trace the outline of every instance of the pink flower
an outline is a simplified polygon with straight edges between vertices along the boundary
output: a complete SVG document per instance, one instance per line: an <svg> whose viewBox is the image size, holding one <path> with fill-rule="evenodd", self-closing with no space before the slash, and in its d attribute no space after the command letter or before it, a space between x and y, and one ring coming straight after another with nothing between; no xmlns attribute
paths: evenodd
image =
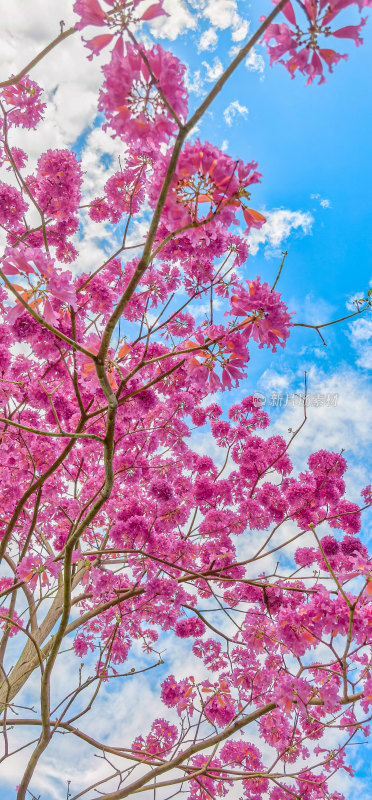
<svg viewBox="0 0 372 800"><path fill-rule="evenodd" d="M144 192L143 183L141 177L140 165L136 164L136 168L127 168L120 172L116 173L110 177L105 186L107 201L111 215L111 221L117 223L124 214L130 213L134 214L139 211L144 199Z"/></svg>
<svg viewBox="0 0 372 800"><path fill-rule="evenodd" d="M340 38L349 38L354 40L356 46L362 45L363 40L360 36L360 32L362 28L366 23L366 18L362 18L360 24L357 26L346 26L335 31L332 31L331 35Z"/></svg>
<svg viewBox="0 0 372 800"><path fill-rule="evenodd" d="M16 635L23 626L23 621L14 610L11 614L10 608L2 607L0 609L0 628L9 631L9 636L12 637ZM4 619L4 617L10 617L16 624L11 625L9 619Z"/></svg>
<svg viewBox="0 0 372 800"><path fill-rule="evenodd" d="M107 202L104 198L95 198L92 202L90 207L89 214L91 219L96 222L100 222L109 218L110 214L110 207Z"/></svg>
<svg viewBox="0 0 372 800"><path fill-rule="evenodd" d="M11 158L13 160L18 170L22 170L25 165L26 165L28 158L27 154L20 148L16 147L10 147L10 156L4 149L3 153L0 153L0 165L7 164L6 168L8 172L9 171L13 170L13 166L11 162Z"/></svg>
<svg viewBox="0 0 372 800"><path fill-rule="evenodd" d="M195 322L194 318L191 314L187 313L180 312L175 315L167 325L167 330L172 336L179 337L186 336L190 335L193 331L195 326Z"/></svg>
<svg viewBox="0 0 372 800"><path fill-rule="evenodd" d="M68 218L77 212L81 196L82 171L76 156L71 150L49 150L42 155L37 163L36 180L32 182L31 186L35 193L38 203L47 217L55 217L61 220Z"/></svg>
<svg viewBox="0 0 372 800"><path fill-rule="evenodd" d="M140 0L107 0L103 0L109 8L105 11L97 0L76 0L72 10L81 18L76 25L77 30L81 30L88 26L107 27L114 32L95 37L85 44L92 50L92 54L87 58L92 58L93 54L97 54L113 40L114 36L121 34L132 24L142 21L149 21L161 15L169 15L163 8L163 0L158 0L146 8Z"/></svg>
<svg viewBox="0 0 372 800"><path fill-rule="evenodd" d="M28 209L28 204L23 198L20 192L15 188L7 184L0 181L0 225L1 225L10 230L16 228L23 218L23 216Z"/></svg>
<svg viewBox="0 0 372 800"><path fill-rule="evenodd" d="M204 681L201 685L202 687L201 691L205 694L204 703L205 701L204 714L208 720L220 727L228 725L236 714L237 710L236 703L230 693L230 689L228 684L222 677L216 684L212 684L208 681Z"/></svg>
<svg viewBox="0 0 372 800"><path fill-rule="evenodd" d="M312 690L310 684L302 678L295 678L288 674L283 673L277 676L273 693L273 698L280 708L287 713L292 710L295 702L300 709L308 702L312 694Z"/></svg>
<svg viewBox="0 0 372 800"><path fill-rule="evenodd" d="M147 758L150 756L163 756L170 751L177 739L178 735L178 731L176 727L165 720L159 718L154 720L151 730L145 740L142 735L135 739L132 746L134 753L142 755Z"/></svg>
<svg viewBox="0 0 372 800"><path fill-rule="evenodd" d="M88 647L92 652L94 649L93 638L85 636L83 632L79 632L75 638L73 644L74 650L77 656L80 658L86 655L88 651Z"/></svg>
<svg viewBox="0 0 372 800"><path fill-rule="evenodd" d="M183 618L177 621L174 629L177 636L181 638L186 638L192 636L194 637L203 635L205 631L205 626L203 622L197 617L192 617L188 618Z"/></svg>
<svg viewBox="0 0 372 800"><path fill-rule="evenodd" d="M238 293L231 296L231 311L226 313L246 317L239 326L246 339L252 337L262 348L265 344L275 352L278 344L284 347L292 326L291 317L285 305L281 299L280 293L271 290L270 286L266 283L261 284L258 276L256 280L250 281L248 290L241 288Z"/></svg>
<svg viewBox="0 0 372 800"><path fill-rule="evenodd" d="M190 788L188 800L208 800L211 798L224 797L232 785L232 781L221 770L221 764L220 760L203 754L197 754L192 760L192 767L195 771L198 777L190 780L189 784ZM205 764L205 774L202 772L198 774Z"/></svg>
<svg viewBox="0 0 372 800"><path fill-rule="evenodd" d="M194 687L194 679L191 677L177 682L172 674L162 683L161 698L165 705L169 707L176 707L179 714L186 708L191 705L196 695Z"/></svg>
<svg viewBox="0 0 372 800"><path fill-rule="evenodd" d="M208 639L207 641L203 640L196 640L193 646L193 652L197 657L201 658L206 666L211 670L217 670L226 667L227 661L222 652L221 644L212 639Z"/></svg>
<svg viewBox="0 0 372 800"><path fill-rule="evenodd" d="M346 500L340 500L336 508L330 510L330 516L335 518L329 520L330 526L334 528L340 528L347 533L351 534L355 534L359 532L361 528L361 514L359 506L356 504Z"/></svg>
<svg viewBox="0 0 372 800"><path fill-rule="evenodd" d="M294 559L297 564L302 567L307 567L314 563L316 559L316 553L315 549L311 548L298 548L295 553Z"/></svg>
<svg viewBox="0 0 372 800"><path fill-rule="evenodd" d="M256 162L245 164L240 160L236 161L208 142L202 143L198 139L192 144L187 141L178 160L177 165L162 215L163 227L169 232L188 226L188 240L195 242L195 248L200 244L200 229L192 227L204 221L209 227L203 227L203 236L211 229L211 219L215 225L214 215L218 218L224 229L237 222L237 213L250 195L249 187L260 180ZM168 166L168 156L159 157L158 164L150 190L151 205L156 204L163 179Z"/></svg>
<svg viewBox="0 0 372 800"><path fill-rule="evenodd" d="M326 556L332 556L336 555L339 551L339 544L337 540L330 536L325 536L319 541Z"/></svg>
<svg viewBox="0 0 372 800"><path fill-rule="evenodd" d="M213 393L221 387L220 379L214 370L214 365L212 360L207 356L201 361L194 355L187 357L186 364L186 368L191 380L191 383L198 387L203 388L207 387L209 392Z"/></svg>
<svg viewBox="0 0 372 800"><path fill-rule="evenodd" d="M343 475L347 468L346 460L338 453L333 453L323 450L321 450L309 456L308 463L310 470L316 474L325 478L327 474L332 474L333 476L340 477Z"/></svg>
<svg viewBox="0 0 372 800"><path fill-rule="evenodd" d="M299 21L292 4L289 0L282 11L287 20L287 23L273 23L267 27L262 40L267 44L271 62L278 61L285 66L293 78L297 69L307 77L306 85L312 83L315 77L319 77L319 84L326 82L323 70L325 64L329 72L333 72L333 66L343 59L347 60L347 55L338 53L333 50L323 46L323 41L331 37L351 39L358 45L362 43L360 32L366 21L365 17L361 19L359 25L348 25L334 30L330 29L330 24L337 14L345 8L354 4L359 5L359 11L363 7L370 4L370 0L359 2L352 0L335 0L331 3L327 3L323 0L305 0L304 4L296 4L296 12L302 7L304 19Z"/></svg>
<svg viewBox="0 0 372 800"><path fill-rule="evenodd" d="M89 25L97 26L101 26L108 23L107 15L102 9L97 0L76 0L73 9L76 14L80 15L81 19L76 25L76 29L80 30Z"/></svg>
<svg viewBox="0 0 372 800"><path fill-rule="evenodd" d="M119 39L113 51L110 63L103 68L105 79L99 100L99 109L105 113L107 124L125 141L146 141L152 147L157 148L159 143L167 140L179 128L158 90L159 87L176 114L183 122L187 115L187 94L184 84L185 67L181 63L172 53L166 51L158 44L150 50L142 50L156 80L151 76L140 51L128 42L124 53L122 40Z"/></svg>
<svg viewBox="0 0 372 800"><path fill-rule="evenodd" d="M370 706L372 706L372 678L368 672L367 674L367 678L364 683L363 690L363 697L361 701L362 707L366 714L367 714Z"/></svg>
<svg viewBox="0 0 372 800"><path fill-rule="evenodd" d="M166 479L158 479L152 481L149 487L149 491L152 496L158 500L162 502L167 502L173 498L173 491L171 486Z"/></svg>
<svg viewBox="0 0 372 800"><path fill-rule="evenodd" d="M361 495L366 505L372 505L372 489L371 485L369 485L363 489L361 493Z"/></svg>
<svg viewBox="0 0 372 800"><path fill-rule="evenodd" d="M5 104L10 107L7 111L8 124L19 126L30 129L35 128L38 123L43 117L46 104L40 101L42 90L35 81L31 80L28 76L25 76L17 83L1 90L1 97Z"/></svg>
<svg viewBox="0 0 372 800"><path fill-rule="evenodd" d="M3 265L3 270L6 275L16 276L24 281L26 287L15 285L23 298L28 301L31 307L36 307L39 313L43 313L48 322L54 325L58 322L58 309L62 303L66 303L76 310L77 306L76 292L72 282L72 274L68 271L60 272L56 268L53 260L39 248L33 248L20 245L16 248L7 248ZM17 298L16 303L8 312L8 319L13 322L24 313L24 308ZM56 301L53 306L51 300Z"/></svg>
<svg viewBox="0 0 372 800"><path fill-rule="evenodd" d="M17 576L19 580L23 581L29 585L30 589L34 589L37 584L39 575L42 570L42 558L38 555L30 555L23 556L23 559L19 563L17 567Z"/></svg>

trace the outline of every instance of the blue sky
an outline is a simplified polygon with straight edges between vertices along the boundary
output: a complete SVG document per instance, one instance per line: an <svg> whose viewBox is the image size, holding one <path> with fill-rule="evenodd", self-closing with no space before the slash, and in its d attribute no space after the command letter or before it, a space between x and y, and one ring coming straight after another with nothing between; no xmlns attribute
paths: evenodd
<svg viewBox="0 0 372 800"><path fill-rule="evenodd" d="M306 87L302 75L292 80L280 64L270 68L263 48L258 46L249 67L243 64L209 111L196 134L245 161L258 160L263 182L252 190L252 206L268 213L267 242L254 241L244 275L273 282L281 262L281 250L288 249L286 263L277 288L298 322L315 323L327 322L348 313L351 297L367 291L372 280L372 181L371 132L372 18L364 29L364 47L357 48L351 43L336 40L339 50L350 54L348 62L341 62L324 85ZM304 370L309 373L309 392L338 394L337 407L309 408L309 421L293 453L299 469L310 452L322 447L337 451L344 447L349 464L349 495L358 499L359 490L371 480L372 424L372 312L363 318L326 329L326 348L315 331L295 328L285 350L274 354L253 347L247 381L237 390L238 397L258 390L270 397L273 392L290 393L302 390ZM87 192L98 194L96 183L105 179L104 155L105 147L95 126L96 96L100 81L99 62L89 64L79 40L75 36L35 71L34 76L53 98L42 133L27 137L21 133L18 144L31 153L31 166L43 149L79 144L86 172ZM162 19L149 33L160 33L162 46L171 48L189 67L190 106L194 109L212 85L207 77L229 63L231 47L236 47L249 22L252 33L259 16L271 10L271 3L261 0L253 4L240 0L166 0L175 15L172 25ZM72 1L66 0L34 0L31 18L25 14L24 0L0 1L0 7L5 33L0 62L2 75L14 72L57 34L60 18L72 23ZM58 752L45 762L38 791L49 800L63 796L55 779L58 769ZM295 424L300 409L272 408L275 429L284 433ZM96 264L102 252L93 229L85 229L86 243L83 259ZM13 800L18 767L14 766L5 774L1 800ZM370 774L368 752L355 747L359 780L364 781ZM347 800L352 800L367 787L357 781L353 790L347 783ZM371 544L371 522L366 519L363 535ZM146 702L156 704L155 692L144 694Z"/></svg>

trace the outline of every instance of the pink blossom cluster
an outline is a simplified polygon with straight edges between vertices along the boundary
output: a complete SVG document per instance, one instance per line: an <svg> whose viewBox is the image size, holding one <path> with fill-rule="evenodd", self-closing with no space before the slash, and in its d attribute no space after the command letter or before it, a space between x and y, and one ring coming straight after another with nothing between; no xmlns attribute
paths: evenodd
<svg viewBox="0 0 372 800"><path fill-rule="evenodd" d="M99 98L99 109L105 113L107 124L122 140L129 143L139 141L156 151L161 141L167 141L177 130L177 118L184 122L187 115L187 94L184 83L185 66L171 53L166 51L158 44L150 50L135 47L129 42L124 49L122 39L118 39L108 65L103 68L105 79ZM169 107L174 110L171 114Z"/></svg>
<svg viewBox="0 0 372 800"><path fill-rule="evenodd" d="M92 52L90 58L97 54L112 42L115 37L120 37L127 31L128 27L141 21L149 21L167 13L163 7L164 0L156 0L148 6L141 0L104 0L100 2L96 0L76 0L73 7L75 12L79 17L76 27L79 31L91 26L105 28L110 32L97 35L85 43Z"/></svg>
<svg viewBox="0 0 372 800"><path fill-rule="evenodd" d="M41 99L42 90L35 81L31 80L27 74L16 83L6 86L0 90L0 99L3 117L0 122L0 167L5 164L7 170L21 170L26 164L28 157L24 150L10 144L9 139L13 127L21 127L27 129L35 129L43 117L46 105ZM9 226L10 217L6 220Z"/></svg>
<svg viewBox="0 0 372 800"><path fill-rule="evenodd" d="M0 90L1 99L5 106L7 127L11 126L22 127L28 129L34 129L43 118L46 107L46 103L41 101L42 90L34 80L31 80L26 74L21 80Z"/></svg>
<svg viewBox="0 0 372 800"><path fill-rule="evenodd" d="M12 146L12 127L33 128L43 116L40 88L27 77L2 90L2 169L12 171L12 181L0 179L0 222L8 239L1 261L0 314L0 500L0 546L7 572L0 580L2 649L11 635L22 676L10 669L0 687L7 713L13 714L12 686L24 684L24 662L41 671L44 686L60 630L82 665L94 673L71 694L71 704L92 682L98 687L137 673L139 648L147 665L139 673L164 663L169 640L195 662L194 674L183 674L181 665L165 666L158 680L164 711L123 751L143 774L182 768L190 800L224 797L239 782L245 800L342 799L332 788L332 768L351 771L344 754L349 735L368 734L366 722L372 703L372 560L361 536L362 509L346 495L344 455L323 449L310 455L304 469L296 472L289 453L293 437L268 431L269 416L243 388L252 341L273 352L286 345L292 329L292 316L280 293L250 272L248 234L266 222L250 195L261 176L254 161L244 164L208 142L186 141L175 158L173 142L186 121L188 106L184 64L157 44L151 47L136 44L134 28L165 14L163 3L138 0L75 0L78 31L97 26L101 32L87 42L93 54L112 44L98 103L108 129L124 143L119 165L108 167L103 191L81 205L85 176L75 151L66 148L43 151L33 175L24 174L26 156ZM321 57L331 68L339 56L317 45L319 35L360 39L360 28L330 30L334 17L351 3L341 0L306 0L301 6L311 32L303 33L289 1L284 8L286 22L274 22L265 33L272 60L285 59L289 70L323 78ZM93 268L73 275L63 264L78 258L78 236L86 214L96 223L109 223L118 248ZM148 209L155 212L144 240L133 245L127 237L148 219ZM242 387L227 411L212 394ZM370 485L361 491L364 506L372 505ZM257 723L258 743L249 741L250 722ZM245 225L244 233L232 234L232 225ZM269 748L274 748L275 771L270 767Z"/></svg>
<svg viewBox="0 0 372 800"><path fill-rule="evenodd" d="M53 325L58 323L58 318L63 312L64 304L69 304L73 309L77 308L76 292L71 280L72 276L70 272L56 268L54 261L39 247L26 247L22 245L17 249L9 247L5 252L2 268L4 274L22 281L22 286L12 283L19 292L19 297L13 307L7 310L7 318L12 323L23 314L26 321L31 322L25 313L20 298L29 303L31 308L43 313L45 320Z"/></svg>
<svg viewBox="0 0 372 800"><path fill-rule="evenodd" d="M275 352L278 343L283 347L290 333L291 320L285 304L280 299L280 294L274 290L266 283L261 284L258 276L257 279L249 282L249 288L241 290L235 295L231 296L231 313L238 317L242 316L246 319L241 324L248 339L252 337L262 348L265 344Z"/></svg>
<svg viewBox="0 0 372 800"><path fill-rule="evenodd" d="M285 66L293 79L297 70L307 77L306 84L311 84L315 78L319 77L319 84L325 83L324 66L331 72L341 59L347 60L348 55L339 53L329 46L334 43L333 39L351 39L357 46L363 43L361 32L367 18L362 17L357 25L343 25L334 28L334 21L338 14L355 5L358 6L359 11L371 5L371 0L311 0L305 0L301 2L288 0L283 9L286 22L275 22L269 25L264 33L263 40L267 45L267 50L270 57L271 64L277 61Z"/></svg>
<svg viewBox="0 0 372 800"><path fill-rule="evenodd" d="M113 224L117 224L124 216L137 214L141 209L145 196L146 161L135 153L131 153L120 170L111 175L105 183L105 196L96 198L92 201L89 212L90 218L97 222L108 220Z"/></svg>
<svg viewBox="0 0 372 800"><path fill-rule="evenodd" d="M197 249L200 244L200 233L197 227L203 223L206 232L210 230L215 216L225 229L237 221L236 212L243 207L248 230L252 228L261 228L266 219L254 210L248 208L247 203L250 197L250 187L261 179L255 161L245 164L240 160L234 161L231 157L208 142L202 143L198 139L192 144L187 142L178 160L167 199L163 211L163 218L159 233L162 237L172 231L186 228L187 236ZM168 156L160 156L157 163L157 170L150 188L150 197L153 207L156 204L162 182L168 166Z"/></svg>

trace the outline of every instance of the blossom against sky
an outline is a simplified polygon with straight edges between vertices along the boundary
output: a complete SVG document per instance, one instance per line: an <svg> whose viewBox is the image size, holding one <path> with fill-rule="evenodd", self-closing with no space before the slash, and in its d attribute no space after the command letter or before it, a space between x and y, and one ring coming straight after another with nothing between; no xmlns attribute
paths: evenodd
<svg viewBox="0 0 372 800"><path fill-rule="evenodd" d="M288 253L278 287L298 322L317 324L350 314L352 299L364 296L371 282L371 167L370 150L371 110L372 24L363 28L364 46L356 49L352 41L339 49L350 54L348 63L341 61L323 86L304 86L305 78L299 75L293 80L280 65L270 68L265 50L259 45L216 101L193 137L210 140L232 158L258 162L263 181L254 187L255 208L267 217L267 224L251 234L251 277L272 283L279 269L284 248ZM269 397L275 392L284 396L302 389L305 369L309 374L309 392L338 396L337 406L309 407L309 423L298 446L298 458L322 446L337 450L344 448L351 463L352 489L356 491L368 481L368 457L372 436L372 395L370 379L372 364L372 316L367 316L325 330L326 347L314 329L295 328L284 353L254 352L242 395L258 389ZM19 144L36 158L49 147L75 146L92 190L105 181L108 157L119 154L115 142L103 138L95 123L97 91L101 81L100 67L105 61L105 53L90 64L79 37L72 37L32 73L52 100L42 134L19 135ZM220 74L270 4L260 1L254 4L232 0L164 0L173 16L157 19L146 37L151 47L159 34L163 48L170 47L181 61L187 63L190 104L194 108ZM53 4L35 0L31 14L26 14L24 0L13 0L12 4L0 2L4 31L1 68L4 77L21 66L58 33L61 18L68 25L74 21L70 0L54 0ZM99 262L101 254L95 226L87 223L84 259ZM43 792L48 791L51 798L61 796L53 777L58 757L56 750L45 767ZM298 409L287 406L275 408L278 428L290 428ZM178 660L187 658L181 648L173 657L175 674ZM157 703L150 687L145 701ZM15 773L6 777L13 786ZM4 800L13 796L4 789ZM120 717L113 722L120 728Z"/></svg>

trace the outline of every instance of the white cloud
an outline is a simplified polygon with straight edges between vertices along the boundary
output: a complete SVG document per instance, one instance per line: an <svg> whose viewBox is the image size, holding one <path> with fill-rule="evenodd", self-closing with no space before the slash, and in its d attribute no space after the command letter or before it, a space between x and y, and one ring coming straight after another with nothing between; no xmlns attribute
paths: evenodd
<svg viewBox="0 0 372 800"><path fill-rule="evenodd" d="M282 372L278 372L271 368L265 370L260 379L259 384L262 389L269 392L274 391L281 391L289 389L290 384L294 377L294 374L289 369Z"/></svg>
<svg viewBox="0 0 372 800"><path fill-rule="evenodd" d="M210 311L210 302L202 303L195 301L189 305L189 309L195 318L205 317L209 315ZM223 309L224 307L223 301L217 297L213 301L213 307L215 311Z"/></svg>
<svg viewBox="0 0 372 800"><path fill-rule="evenodd" d="M206 70L206 80L209 82L213 82L217 81L220 76L222 75L223 71L223 67L222 63L218 57L215 57L212 65L205 61L202 62L202 63Z"/></svg>
<svg viewBox="0 0 372 800"><path fill-rule="evenodd" d="M108 178L108 158L113 171L119 170L119 157L123 158L126 148L120 140L112 138L105 133L100 127L95 127L87 136L81 156L82 169L84 173L83 202L88 202L98 195L102 194L104 185Z"/></svg>
<svg viewBox="0 0 372 800"><path fill-rule="evenodd" d="M360 343L364 343L372 338L372 320L365 317L358 320L351 324L351 332L350 337L354 345Z"/></svg>
<svg viewBox="0 0 372 800"><path fill-rule="evenodd" d="M357 353L357 359L356 364L363 369L372 370L372 321L369 315L369 318L365 317L358 319L349 326L349 337L352 345L355 349Z"/></svg>
<svg viewBox="0 0 372 800"><path fill-rule="evenodd" d="M323 298L316 296L313 292L309 292L304 298L301 298L300 304L296 310L301 317L297 320L303 322L310 324L322 324L330 321L335 318L336 312L336 307ZM317 340L320 344L320 339Z"/></svg>
<svg viewBox="0 0 372 800"><path fill-rule="evenodd" d="M257 72L263 75L265 68L265 62L262 55L258 54L255 49L252 49L249 54L245 61L245 65L249 71Z"/></svg>
<svg viewBox="0 0 372 800"><path fill-rule="evenodd" d="M357 366L361 367L363 369L372 370L372 346L370 343L367 347L363 348L362 352L361 352L359 357L356 362Z"/></svg>
<svg viewBox="0 0 372 800"><path fill-rule="evenodd" d="M216 47L218 43L218 36L216 31L214 27L211 27L204 31L200 38L198 45L198 51L207 51L205 50L213 51Z"/></svg>
<svg viewBox="0 0 372 800"><path fill-rule="evenodd" d="M236 0L208 0L207 6L203 9L203 14L212 24L221 29L226 29L232 25L236 14L237 16Z"/></svg>
<svg viewBox="0 0 372 800"><path fill-rule="evenodd" d="M189 93L193 93L200 97L205 94L204 81L199 70L192 72L188 69L185 76L185 86Z"/></svg>
<svg viewBox="0 0 372 800"><path fill-rule="evenodd" d="M222 30L232 28L232 37L233 41L240 42L246 37L249 29L249 22L240 16L237 10L237 4L236 0L208 0L206 6L203 2L202 9L202 13L204 17L208 19L213 26Z"/></svg>
<svg viewBox="0 0 372 800"><path fill-rule="evenodd" d="M270 249L265 252L269 253L274 248L280 248L285 240L287 240L293 231L297 231L303 235L310 235L314 218L309 212L299 211L292 211L288 209L276 209L272 211L264 212L267 219L266 224L259 230L252 230L249 236L250 250L252 255L256 254L261 244L268 245Z"/></svg>
<svg viewBox="0 0 372 800"><path fill-rule="evenodd" d="M238 100L236 100L231 102L223 112L224 118L228 126L231 127L236 116L238 115L242 116L246 119L248 115L248 108L245 106L240 104Z"/></svg>
<svg viewBox="0 0 372 800"><path fill-rule="evenodd" d="M151 24L150 29L151 33L157 38L167 38L173 41L179 36L184 34L189 30L195 30L197 26L197 20L196 15L191 14L184 0L165 0L163 8L171 15L167 17L163 16L155 18Z"/></svg>
<svg viewBox="0 0 372 800"><path fill-rule="evenodd" d="M47 106L44 118L36 131L19 128L10 131L11 144L22 148L28 153L27 174L33 171L40 154L51 148L63 148L72 146L81 134L92 129L97 113L98 90L102 82L101 66L107 58L106 52L91 62L87 59L88 51L82 43L80 34L76 33L64 40L32 70L31 76L44 90ZM25 14L24 2L16 0L10 5L0 1L3 35L0 56L0 73L4 78L8 75L15 74L60 33L60 20L64 20L66 28L71 27L75 21L70 0L55 0L51 7L43 0L35 0L31 15ZM83 151L84 191L84 202L89 201L101 191L107 178L107 168L100 161L100 157L105 153L117 158L119 152L123 153L123 147L98 129L93 129L87 140L90 146ZM102 226L94 225L86 213L82 222L84 245L77 261L69 266L73 272L99 265L112 242L111 232ZM74 238L76 244L81 237L81 233ZM9 174L7 180L12 181Z"/></svg>
<svg viewBox="0 0 372 800"><path fill-rule="evenodd" d="M311 199L316 200L318 201L320 206L327 209L332 207L331 201L330 200L326 198L322 198L319 193L315 193L310 195Z"/></svg>
<svg viewBox="0 0 372 800"><path fill-rule="evenodd" d="M244 40L248 33L250 25L249 21L245 19L241 18L235 21L234 29L231 35L232 40L236 42L240 42Z"/></svg>

